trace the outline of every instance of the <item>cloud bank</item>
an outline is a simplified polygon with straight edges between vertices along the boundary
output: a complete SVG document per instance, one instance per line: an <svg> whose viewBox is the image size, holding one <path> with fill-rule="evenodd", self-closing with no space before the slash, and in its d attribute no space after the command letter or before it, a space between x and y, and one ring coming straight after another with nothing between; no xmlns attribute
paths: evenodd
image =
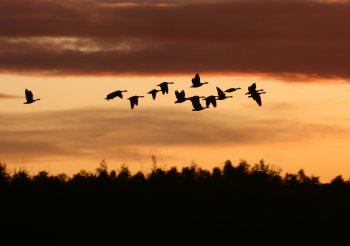
<svg viewBox="0 0 350 246"><path fill-rule="evenodd" d="M77 1L65 0L61 1L39 0L2 0L0 4L0 73L73 74L81 75L96 74L176 74L193 73L193 71L203 71L215 73L252 73L286 75L304 75L309 76L350 78L348 63L350 56L350 31L348 27L350 20L350 2L301 1L261 1L257 0L220 2L214 1L198 1L185 4L184 1L172 1L162 5L160 1L147 2L137 1L132 4L123 4L119 1Z"/></svg>
<svg viewBox="0 0 350 246"><path fill-rule="evenodd" d="M205 112L185 112L168 108L169 109L153 109L135 113L134 111L126 110L87 109L26 114L0 114L0 119L3 123L0 127L0 156L5 161L15 156L24 156L30 159L34 159L58 157L101 158L106 155L124 158L134 158L141 155L138 150L150 148L163 148L199 146L208 147L215 149L221 146L235 146L292 142L347 134L347 130L332 124L306 124L284 119L254 120L238 116L228 122L226 115L216 114L207 116ZM148 153L147 158L153 153Z"/></svg>

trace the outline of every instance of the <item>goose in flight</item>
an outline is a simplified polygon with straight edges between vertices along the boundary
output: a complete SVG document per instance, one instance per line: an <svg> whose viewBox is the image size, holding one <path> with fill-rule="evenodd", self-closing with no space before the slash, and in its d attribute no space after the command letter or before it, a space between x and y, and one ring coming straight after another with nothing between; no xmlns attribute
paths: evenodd
<svg viewBox="0 0 350 246"><path fill-rule="evenodd" d="M108 94L105 99L109 101L110 100L116 98L114 97L118 97L123 98L123 94L121 93L126 92L128 91L126 90L119 90L115 91L111 93Z"/></svg>
<svg viewBox="0 0 350 246"><path fill-rule="evenodd" d="M230 88L224 91L230 93L240 89L242 88Z"/></svg>
<svg viewBox="0 0 350 246"><path fill-rule="evenodd" d="M160 91L162 90L160 90L154 89L150 91L146 94L151 94L154 101L156 98L156 94Z"/></svg>
<svg viewBox="0 0 350 246"><path fill-rule="evenodd" d="M138 103L138 98L142 98L145 96L140 96L134 95L136 96L129 97L128 100L130 100L131 109L133 109L136 104L137 107Z"/></svg>
<svg viewBox="0 0 350 246"><path fill-rule="evenodd" d="M163 95L166 94L168 94L168 85L170 84L174 84L174 82L163 82L157 85L158 86L162 89L161 90Z"/></svg>
<svg viewBox="0 0 350 246"><path fill-rule="evenodd" d="M33 99L33 95L32 91L31 91L27 89L25 89L25 92L26 102L23 103L26 104L30 104L36 101L40 100L40 98L36 99Z"/></svg>
<svg viewBox="0 0 350 246"><path fill-rule="evenodd" d="M205 84L208 84L208 82L202 82L200 81L200 77L198 73L197 72L194 78L192 78L192 86L190 87L195 88L196 88L201 86Z"/></svg>
<svg viewBox="0 0 350 246"><path fill-rule="evenodd" d="M232 98L232 96L226 96L226 94L218 87L216 87L218 94L218 98L217 96L216 100L223 100L227 98Z"/></svg>
<svg viewBox="0 0 350 246"><path fill-rule="evenodd" d="M177 103L181 103L186 101L187 100L189 99L185 97L185 92L183 89L180 93L177 89L175 92L175 94L177 99L178 100L174 102Z"/></svg>
<svg viewBox="0 0 350 246"><path fill-rule="evenodd" d="M202 99L206 101L206 108L210 108L209 107L211 103L213 107L216 107L217 106L217 102L216 101L218 97L219 96L210 95L212 96L204 97L206 98Z"/></svg>
<svg viewBox="0 0 350 246"><path fill-rule="evenodd" d="M200 98L205 98L202 96L193 96L189 98L188 98L192 103L193 107L192 111L200 111L204 109L205 109L200 103Z"/></svg>
<svg viewBox="0 0 350 246"><path fill-rule="evenodd" d="M262 106L262 103L260 95L261 94L267 93L262 89L256 90L256 85L254 82L252 85L248 87L248 92L244 94L247 95L249 95L248 98L252 98L259 106Z"/></svg>

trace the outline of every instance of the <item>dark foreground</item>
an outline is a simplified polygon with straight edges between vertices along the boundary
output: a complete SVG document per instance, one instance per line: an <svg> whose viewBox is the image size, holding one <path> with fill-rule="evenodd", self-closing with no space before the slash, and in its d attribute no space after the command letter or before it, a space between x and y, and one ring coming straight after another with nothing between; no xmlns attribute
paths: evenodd
<svg viewBox="0 0 350 246"><path fill-rule="evenodd" d="M30 177L24 170L10 175L4 165L0 165L0 179L1 245L133 245L137 244L152 245L156 244L165 245L246 245L250 243L284 245L288 244L299 245L306 243L314 245L320 241L334 243L350 233L350 184L339 176L329 183L321 184L316 177L308 177L302 170L295 174L288 174L282 177L279 171L262 162L253 166L243 162L235 166L228 161L222 169L218 168L209 171L194 167L189 167L178 170L174 168L167 171L155 168L151 174L146 176L141 173L131 175L126 166L117 171L108 171L106 165L101 165L95 173L81 172L70 178L64 175L50 176L46 171Z"/></svg>

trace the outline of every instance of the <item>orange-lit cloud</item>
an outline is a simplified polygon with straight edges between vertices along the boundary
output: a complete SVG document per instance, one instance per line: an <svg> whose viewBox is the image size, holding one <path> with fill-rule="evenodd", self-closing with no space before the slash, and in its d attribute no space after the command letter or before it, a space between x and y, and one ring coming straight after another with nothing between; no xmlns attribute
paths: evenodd
<svg viewBox="0 0 350 246"><path fill-rule="evenodd" d="M266 120L255 120L240 116L235 119L227 120L227 116L219 114L214 117L207 117L201 112L196 113L190 112L185 112L168 108L164 109L159 108L141 111L136 113L130 110L82 109L64 111L33 113L35 114L0 114L0 120L5 123L0 127L0 156L6 160L18 155L33 159L53 156L57 157L62 156L100 158L106 154L121 157L131 157L140 156L139 150L148 147L155 147L164 148L180 146L199 146L216 148L220 146L236 145L265 144L295 142L332 136L342 136L349 134L347 130L333 123L328 124L300 123L282 118ZM143 158L149 158L149 154Z"/></svg>
<svg viewBox="0 0 350 246"><path fill-rule="evenodd" d="M260 73L317 76L350 78L350 71L348 65L350 54L350 32L347 25L350 21L350 2L298 1L289 0L285 1L232 1L228 2L202 1L188 4L184 1L172 1L167 5L161 5L162 1L152 1L147 4L138 4L126 5L119 1L78 1L2 0L0 6L0 71L18 73L79 74L112 74L133 73L142 74L177 73L191 73L195 71L204 71L216 73Z"/></svg>
<svg viewBox="0 0 350 246"><path fill-rule="evenodd" d="M16 99L23 98L19 96L6 94L0 93L0 99Z"/></svg>

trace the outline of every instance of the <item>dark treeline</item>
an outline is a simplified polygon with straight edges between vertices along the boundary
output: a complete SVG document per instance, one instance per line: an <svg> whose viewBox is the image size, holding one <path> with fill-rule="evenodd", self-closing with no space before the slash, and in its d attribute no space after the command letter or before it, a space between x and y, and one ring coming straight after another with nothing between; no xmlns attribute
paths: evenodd
<svg viewBox="0 0 350 246"><path fill-rule="evenodd" d="M24 170L10 172L4 164L0 164L0 183L2 240L8 240L14 245L22 245L29 242L48 245L63 245L110 244L142 242L146 244L158 242L166 245L172 243L203 243L220 244L228 241L233 243L239 240L265 242L271 242L277 238L297 242L302 237L308 236L313 241L325 235L338 236L350 230L350 182L337 175L330 183L321 183L318 177L306 175L302 169L295 174L289 173L281 176L281 170L270 165L261 160L258 164L250 165L244 160L234 166L229 160L222 168L216 167L209 171L195 166L184 167L180 169L173 167L167 170L155 167L148 174L140 173L132 174L126 166L122 166L118 171L114 170L109 171L106 163L102 162L95 172L81 171L70 177L64 174L52 175L44 171L31 176Z"/></svg>

